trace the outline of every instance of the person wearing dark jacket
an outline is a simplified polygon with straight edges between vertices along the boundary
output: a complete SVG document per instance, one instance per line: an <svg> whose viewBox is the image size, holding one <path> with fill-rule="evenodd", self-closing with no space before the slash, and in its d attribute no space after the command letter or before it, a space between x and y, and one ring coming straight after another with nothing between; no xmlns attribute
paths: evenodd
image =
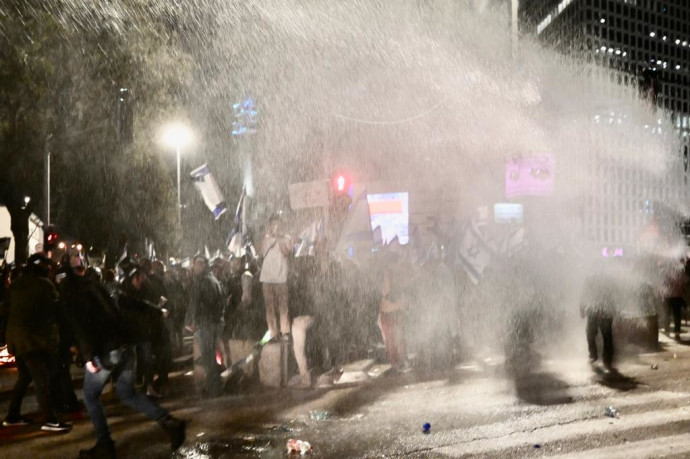
<svg viewBox="0 0 690 459"><path fill-rule="evenodd" d="M175 307L169 300L170 298L165 279L165 265L159 260L155 260L152 264L151 271L147 283L147 300L154 305L160 305L159 309L163 308L169 312L162 319L158 321L156 331L151 338L151 348L153 359L153 373L158 375L158 379L154 383L151 388L151 395L161 395L159 392L163 391L168 382L173 359L172 350L172 343L171 336L172 326L171 307Z"/></svg>
<svg viewBox="0 0 690 459"><path fill-rule="evenodd" d="M580 315L587 318L586 334L587 338L590 364L596 362L598 358L596 339L597 333L601 331L603 343L602 361L607 370L613 370L614 345L612 327L620 295L616 279L610 275L600 272L596 275L593 275L586 279L580 306Z"/></svg>
<svg viewBox="0 0 690 459"><path fill-rule="evenodd" d="M154 386L154 377L157 372L159 376L158 383L165 384L167 380L172 358L168 354L170 345L166 330L164 321L168 316L168 310L163 307L167 299L161 295L156 296L155 291L151 287L151 278L150 271L143 268L135 269L136 275L126 276L122 283L122 290L129 299L136 300L134 305L143 320L135 324L137 332L136 352L137 356L136 372L137 378L142 378L146 388L146 394L151 397L158 398L163 397ZM131 267L125 266L127 270L131 271Z"/></svg>
<svg viewBox="0 0 690 459"><path fill-rule="evenodd" d="M39 254L34 254L28 260L22 275L10 285L7 297L7 319L6 338L9 352L17 358L18 378L14 388L7 416L3 426L23 425L29 422L20 415L21 404L30 383L33 379L36 395L41 411L44 423L40 430L59 432L70 430L72 425L61 422L57 417L52 396L52 383L51 370L56 357L55 353L59 342L57 315L58 311L58 294L53 284L48 280L49 260Z"/></svg>
<svg viewBox="0 0 690 459"><path fill-rule="evenodd" d="M216 361L216 351L224 326L224 300L220 284L209 268L209 261L204 255L198 255L194 257L192 269L194 276L191 298L191 319L199 342L200 352L200 363L204 368L206 376L205 395L211 397L220 395L222 388L222 382L220 376L220 369Z"/></svg>
<svg viewBox="0 0 690 459"><path fill-rule="evenodd" d="M75 255L64 261L56 276L57 287L60 294L58 321L60 338L60 342L57 351L57 359L53 370L54 386L53 384L54 398L58 405L59 410L66 413L79 411L79 406L70 372L70 367L72 363L72 348L75 344L75 340L71 325L72 303L78 301L80 278L85 272L81 256Z"/></svg>
<svg viewBox="0 0 690 459"><path fill-rule="evenodd" d="M112 378L120 400L158 423L169 436L171 447L174 451L185 441L185 421L175 418L143 394L136 391L134 386L132 346L138 341L142 329L138 326L147 322L146 309L148 305L119 292L112 298L103 286L87 279L83 279L81 301L76 304L73 327L80 352L86 362L83 392L84 402L94 427L97 441L93 448L80 451L80 457L115 457L115 448L110 433L104 409L100 401L100 396L105 385ZM128 278L134 277L132 283L142 282L138 277L139 267L131 262L126 272Z"/></svg>

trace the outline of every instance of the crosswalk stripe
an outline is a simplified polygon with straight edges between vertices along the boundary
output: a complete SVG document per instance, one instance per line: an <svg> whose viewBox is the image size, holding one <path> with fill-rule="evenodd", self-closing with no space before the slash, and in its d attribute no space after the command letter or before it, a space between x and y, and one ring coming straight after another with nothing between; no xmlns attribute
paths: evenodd
<svg viewBox="0 0 690 459"><path fill-rule="evenodd" d="M663 457L670 454L675 455L690 453L690 441L687 434L683 434L626 443L625 444L599 448L594 450L590 450L562 455L554 456L548 456L554 459L575 459L579 458L596 459L628 459L633 457L640 459Z"/></svg>
<svg viewBox="0 0 690 459"><path fill-rule="evenodd" d="M499 433L490 437L477 439L477 431L473 429L458 429L451 432L446 432L446 435L458 439L465 437L469 440L450 445L433 448L433 452L455 456L466 454L480 454L537 444L544 444L572 439L583 436L602 434L610 435L632 429L656 426L661 426L681 421L690 421L690 412L684 408L669 409L628 415L620 418L608 418L603 416L593 419L589 419L533 429L515 431L517 423L500 423L484 426L481 431Z"/></svg>

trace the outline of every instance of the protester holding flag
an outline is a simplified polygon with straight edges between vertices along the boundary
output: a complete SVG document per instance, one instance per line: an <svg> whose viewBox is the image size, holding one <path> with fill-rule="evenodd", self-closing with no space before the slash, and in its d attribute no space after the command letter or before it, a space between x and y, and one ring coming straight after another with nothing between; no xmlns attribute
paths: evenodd
<svg viewBox="0 0 690 459"><path fill-rule="evenodd" d="M277 339L281 333L284 340L290 340L290 325L288 307L288 289L287 285L288 271L288 257L292 251L292 242L290 236L282 233L281 226L281 216L275 212L269 219L268 229L262 241L261 250L263 261L259 280L262 284L266 313L267 324L273 340ZM280 321L280 329L278 329L278 322L276 316L276 311L279 315Z"/></svg>

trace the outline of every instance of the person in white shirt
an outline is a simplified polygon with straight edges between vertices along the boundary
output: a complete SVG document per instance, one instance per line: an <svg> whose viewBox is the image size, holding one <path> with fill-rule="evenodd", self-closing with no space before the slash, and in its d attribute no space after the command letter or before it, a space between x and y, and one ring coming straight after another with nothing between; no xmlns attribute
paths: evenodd
<svg viewBox="0 0 690 459"><path fill-rule="evenodd" d="M262 284L267 323L272 339L277 339L281 334L284 340L290 340L290 325L288 309L288 289L287 285L288 271L288 258L292 250L292 242L289 235L282 234L281 227L281 219L279 214L272 214L269 220L267 232L263 238L261 246L261 251L263 262L259 279ZM276 315L277 312L279 317L279 325Z"/></svg>

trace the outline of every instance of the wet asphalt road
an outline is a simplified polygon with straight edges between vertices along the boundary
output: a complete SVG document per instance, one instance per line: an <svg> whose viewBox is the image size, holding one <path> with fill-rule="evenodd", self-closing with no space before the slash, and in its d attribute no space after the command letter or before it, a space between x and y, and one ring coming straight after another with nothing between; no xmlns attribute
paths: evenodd
<svg viewBox="0 0 690 459"><path fill-rule="evenodd" d="M119 457L130 458L279 458L288 457L285 446L289 437L309 441L313 446L312 457L336 458L365 457L690 457L690 380L690 346L664 340L664 351L630 357L618 365L619 373L606 373L578 359L547 360L518 376L507 375L499 357L489 357L444 371L416 370L403 374L382 376L369 383L323 390L255 390L241 395L202 400L195 396L192 378L181 373L173 378L173 391L161 404L176 415L190 420L187 442L177 453L171 453L161 430L155 424L118 403L111 403L107 409ZM76 457L79 449L91 446L93 439L89 418L72 417L76 427L69 434L44 434L35 426L0 429L0 457ZM310 419L313 411L328 411L327 419ZM619 411L618 417L609 417L604 413L608 405ZM33 397L27 398L25 413L36 409ZM3 397L0 410L7 411L7 397ZM423 423L431 423L430 433L423 433Z"/></svg>

